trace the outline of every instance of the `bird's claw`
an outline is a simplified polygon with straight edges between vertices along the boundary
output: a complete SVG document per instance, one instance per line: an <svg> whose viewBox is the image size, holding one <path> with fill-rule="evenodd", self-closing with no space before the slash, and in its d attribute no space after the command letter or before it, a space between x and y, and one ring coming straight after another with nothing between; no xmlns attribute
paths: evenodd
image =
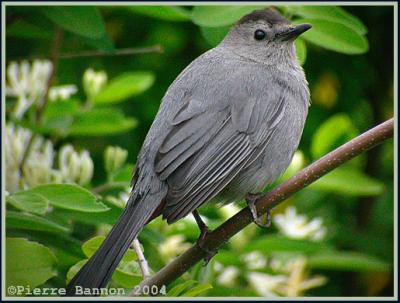
<svg viewBox="0 0 400 303"><path fill-rule="evenodd" d="M271 218L270 209L267 209L266 216L266 223L262 223L260 219L257 214L257 210L255 206L255 202L264 195L263 193L253 194L249 193L246 198L246 201L252 215L254 223L258 226L262 228L267 228L271 226Z"/></svg>
<svg viewBox="0 0 400 303"><path fill-rule="evenodd" d="M205 248L204 242L206 238L206 237L211 231L205 224L203 228L201 228L201 232L197 242L198 247L205 253L204 262L204 266L206 266L212 258L213 256L217 254L218 250L216 249L210 249L206 247Z"/></svg>
<svg viewBox="0 0 400 303"><path fill-rule="evenodd" d="M200 249L205 253L204 262L204 266L206 266L214 255L216 255L218 251L217 249L210 249L206 247L205 248L204 242L206 238L206 236L212 232L208 227L202 220L200 216L196 210L192 213L197 223L200 230L200 235L197 241L197 244Z"/></svg>

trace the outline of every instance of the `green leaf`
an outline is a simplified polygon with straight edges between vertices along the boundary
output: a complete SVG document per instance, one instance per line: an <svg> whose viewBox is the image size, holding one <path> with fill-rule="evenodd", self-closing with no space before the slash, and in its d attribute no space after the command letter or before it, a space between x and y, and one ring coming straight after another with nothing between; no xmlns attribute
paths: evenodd
<svg viewBox="0 0 400 303"><path fill-rule="evenodd" d="M128 263L124 263L119 265L112 275L112 280L121 286L125 288L131 288L136 285L140 283L142 279L141 273L139 271L138 266L136 262L130 262ZM89 260L85 259L78 262L70 268L67 274L66 280L67 285L72 279L79 271L85 264Z"/></svg>
<svg viewBox="0 0 400 303"><path fill-rule="evenodd" d="M178 297L184 290L197 283L197 281L193 280L189 280L175 286L171 289L168 291L167 296L172 297Z"/></svg>
<svg viewBox="0 0 400 303"><path fill-rule="evenodd" d="M114 51L115 49L114 43L106 32L104 35L98 38L92 39L86 37L82 37L82 41L89 46L96 48L97 50L110 53Z"/></svg>
<svg viewBox="0 0 400 303"><path fill-rule="evenodd" d="M54 269L56 262L56 258L50 249L38 243L29 241L27 239L19 238L6 238L6 283L7 287L12 286L23 286L33 288L42 284L57 274Z"/></svg>
<svg viewBox="0 0 400 303"><path fill-rule="evenodd" d="M82 250L87 257L89 258L93 256L94 254L98 249L105 238L104 236L96 236L86 241L82 246Z"/></svg>
<svg viewBox="0 0 400 303"><path fill-rule="evenodd" d="M87 257L89 258L93 256L100 246L105 239L105 237L103 236L97 236L92 238L85 242L82 246L82 250ZM123 258L122 259L123 262L128 262L137 260L136 252L132 249L128 249Z"/></svg>
<svg viewBox="0 0 400 303"><path fill-rule="evenodd" d="M137 6L132 6L128 7L129 10L135 13L148 16L150 17L167 21L190 21L190 11L181 7L171 6L145 6L139 5Z"/></svg>
<svg viewBox="0 0 400 303"><path fill-rule="evenodd" d="M117 268L113 274L112 276L112 280L119 285L125 288L133 288L134 286L139 284L142 280L142 276L139 274L133 274L124 271L119 268Z"/></svg>
<svg viewBox="0 0 400 303"><path fill-rule="evenodd" d="M145 71L139 71L135 72L125 73L111 80L106 86L94 99L94 103L98 104L102 103L113 103L120 102L130 97L135 96L145 91L152 86L155 80L155 77L153 73Z"/></svg>
<svg viewBox="0 0 400 303"><path fill-rule="evenodd" d="M103 224L109 224L111 225L115 223L121 214L122 210L121 208L106 200L102 202L110 209L108 211L100 212L84 212L71 210L61 209L56 209L53 211L66 220L70 220L72 218L76 221L97 226Z"/></svg>
<svg viewBox="0 0 400 303"><path fill-rule="evenodd" d="M41 215L45 214L48 209L48 202L43 196L33 193L24 191L18 192L13 194L6 197L6 202L10 204L16 208L20 210Z"/></svg>
<svg viewBox="0 0 400 303"><path fill-rule="evenodd" d="M79 110L79 105L80 101L79 100L72 97L71 99L65 100L58 100L51 102L47 104L43 114L45 119L52 119L61 116L68 115L72 115L76 114Z"/></svg>
<svg viewBox="0 0 400 303"><path fill-rule="evenodd" d="M345 271L364 272L382 272L391 270L389 264L374 257L366 255L361 253L355 252L343 252L337 251L335 252L323 253L314 255L309 257L307 263L310 268L316 269L341 270Z"/></svg>
<svg viewBox="0 0 400 303"><path fill-rule="evenodd" d="M329 152L338 147L357 136L358 132L351 120L346 114L336 114L328 119L321 125L319 127L314 134L312 140L311 149L311 153L314 159L318 159Z"/></svg>
<svg viewBox="0 0 400 303"><path fill-rule="evenodd" d="M303 240L291 239L284 237L280 235L268 235L270 236L259 237L257 240L253 241L246 246L245 251L248 252L254 251L256 250L266 254L277 252L299 252L307 254L314 253L330 249L330 247L324 243L307 240Z"/></svg>
<svg viewBox="0 0 400 303"><path fill-rule="evenodd" d="M72 125L73 121L73 117L79 110L79 100L75 99L70 99L68 100L61 100L49 102L44 112L44 119L43 126L39 130L40 133L50 134L54 134L62 136L66 135L70 126Z"/></svg>
<svg viewBox="0 0 400 303"><path fill-rule="evenodd" d="M113 182L126 182L128 187L132 179L134 169L134 165L130 164L126 164L121 168L114 172L110 175L110 180Z"/></svg>
<svg viewBox="0 0 400 303"><path fill-rule="evenodd" d="M232 251L222 250L220 250L212 259L220 263L225 266L235 266L239 267L243 266L243 263L242 263L240 258L238 258L237 253Z"/></svg>
<svg viewBox="0 0 400 303"><path fill-rule="evenodd" d="M352 29L343 24L321 19L303 18L305 19L297 19L292 22L296 24L308 23L312 25L312 29L302 34L302 38L308 41L324 48L346 54L361 54L367 52L369 48L367 39Z"/></svg>
<svg viewBox="0 0 400 303"><path fill-rule="evenodd" d="M85 37L93 39L97 39L103 37L105 34L105 26L100 13L96 7L90 6L52 6L50 7L41 7L41 10L44 15L53 22L58 25L62 28L66 30Z"/></svg>
<svg viewBox="0 0 400 303"><path fill-rule="evenodd" d="M122 111L114 108L95 108L88 112L83 112L77 115L70 129L69 135L90 136L101 136L114 134L124 132L135 127L137 124L137 120L133 118L127 118L123 115Z"/></svg>
<svg viewBox="0 0 400 303"><path fill-rule="evenodd" d="M61 232L68 233L70 230L66 227L42 217L41 217L27 213L16 212L12 211L7 211L6 216L6 224L7 228L25 229L28 230L44 231L57 234Z"/></svg>
<svg viewBox="0 0 400 303"><path fill-rule="evenodd" d="M12 23L6 27L6 33L7 37L12 37L24 39L51 39L54 35L49 31L39 27L38 26L27 22L23 20L16 20L16 21Z"/></svg>
<svg viewBox="0 0 400 303"><path fill-rule="evenodd" d="M207 27L219 27L224 26L231 25L237 21L242 17L247 14L257 9L262 9L266 6L245 6L241 5L229 6L224 6L196 6L192 11L192 21L197 25Z"/></svg>
<svg viewBox="0 0 400 303"><path fill-rule="evenodd" d="M228 27L200 27L200 30L203 36L207 42L211 47L214 47L220 43L230 30L230 26L226 26Z"/></svg>
<svg viewBox="0 0 400 303"><path fill-rule="evenodd" d="M349 166L343 166L336 169L319 179L308 187L310 188L329 192L333 192L345 195L352 196L373 196L382 194L385 189L385 187L383 183L366 175L357 169Z"/></svg>
<svg viewBox="0 0 400 303"><path fill-rule="evenodd" d="M27 190L19 193L24 193L25 196L36 195L40 196L53 205L60 208L84 212L103 212L108 210L109 208L102 203L97 201L96 196L89 191L84 188L77 185L71 184L50 184L46 185L41 185Z"/></svg>
<svg viewBox="0 0 400 303"><path fill-rule="evenodd" d="M325 5L327 6L314 6L305 5L301 6L288 6L290 12L296 15L307 18L312 18L321 19L334 22L340 23L352 29L361 35L365 35L367 33L367 29L363 23L356 17L350 14L343 9L337 6Z"/></svg>
<svg viewBox="0 0 400 303"><path fill-rule="evenodd" d="M84 259L82 260L81 260L72 266L68 271L66 277L66 284L68 284L79 271L84 265L88 260L89 259Z"/></svg>
<svg viewBox="0 0 400 303"><path fill-rule="evenodd" d="M211 284L205 283L207 284L201 284L194 287L182 294L183 297L195 297L203 293L208 290L213 288Z"/></svg>
<svg viewBox="0 0 400 303"><path fill-rule="evenodd" d="M306 45L303 39L299 38L298 37L295 41L295 46L296 50L297 58L301 66L302 65L304 64L306 60L307 50Z"/></svg>

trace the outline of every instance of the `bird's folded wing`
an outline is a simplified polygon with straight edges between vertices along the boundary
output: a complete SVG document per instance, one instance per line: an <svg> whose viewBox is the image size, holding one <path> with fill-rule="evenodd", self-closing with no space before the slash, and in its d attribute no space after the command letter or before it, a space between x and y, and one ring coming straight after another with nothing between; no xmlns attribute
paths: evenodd
<svg viewBox="0 0 400 303"><path fill-rule="evenodd" d="M190 213L206 201L214 197L247 165L256 160L267 143L283 113L284 100L279 97L272 101L251 99L241 102L234 102L230 105L211 108L203 108L200 102L191 99L177 114L172 122L173 128L164 141L160 148L155 161L155 169L160 179L168 181L169 189L163 214L170 224Z"/></svg>

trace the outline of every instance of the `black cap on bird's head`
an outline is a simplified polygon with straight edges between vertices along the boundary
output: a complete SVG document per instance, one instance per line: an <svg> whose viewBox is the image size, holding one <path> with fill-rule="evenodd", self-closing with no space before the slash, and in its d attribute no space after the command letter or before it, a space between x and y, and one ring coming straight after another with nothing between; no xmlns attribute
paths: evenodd
<svg viewBox="0 0 400 303"><path fill-rule="evenodd" d="M280 24L290 24L290 22L283 17L277 10L272 8L267 8L269 9L260 10L256 10L251 13L244 16L237 22L237 24L241 24L246 23L250 21L254 21L263 20L271 24L271 25Z"/></svg>
<svg viewBox="0 0 400 303"><path fill-rule="evenodd" d="M274 8L267 8L269 9L256 10L242 17L232 28L220 44L219 47L224 48L237 55L255 61L273 65L290 62L294 64L298 64L296 56L294 40L301 34L312 27L308 24L293 25Z"/></svg>
<svg viewBox="0 0 400 303"><path fill-rule="evenodd" d="M286 19L274 8L270 8L262 10L256 10L242 17L236 24L236 26L239 26L251 23L264 22L268 24L271 28L275 28L273 36L270 35L270 39L274 39L282 41L294 40L296 38L301 34L311 28L311 25L307 24L302 24L294 26ZM259 33L254 35L256 40L261 40L263 30L261 28Z"/></svg>

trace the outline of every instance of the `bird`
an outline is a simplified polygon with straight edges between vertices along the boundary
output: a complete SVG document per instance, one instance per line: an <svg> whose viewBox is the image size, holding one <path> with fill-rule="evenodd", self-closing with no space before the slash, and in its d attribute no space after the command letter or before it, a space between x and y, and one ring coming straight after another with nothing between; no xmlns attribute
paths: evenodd
<svg viewBox="0 0 400 303"><path fill-rule="evenodd" d="M225 37L217 46L205 52L189 64L172 83L163 97L157 114L148 132L138 156L132 182L132 190L124 210L97 252L90 258L68 284L66 294L74 297L76 287L87 288L101 288L106 286L124 254L146 224L160 215L169 225L192 213L200 229L200 240L209 231L196 210L205 203L225 204L246 199L256 223L261 225L253 203L265 186L277 179L288 167L300 141L310 104L310 93L304 71L297 59L294 41L301 34L312 27L308 24L291 25L274 7L250 12L234 24Z"/></svg>

